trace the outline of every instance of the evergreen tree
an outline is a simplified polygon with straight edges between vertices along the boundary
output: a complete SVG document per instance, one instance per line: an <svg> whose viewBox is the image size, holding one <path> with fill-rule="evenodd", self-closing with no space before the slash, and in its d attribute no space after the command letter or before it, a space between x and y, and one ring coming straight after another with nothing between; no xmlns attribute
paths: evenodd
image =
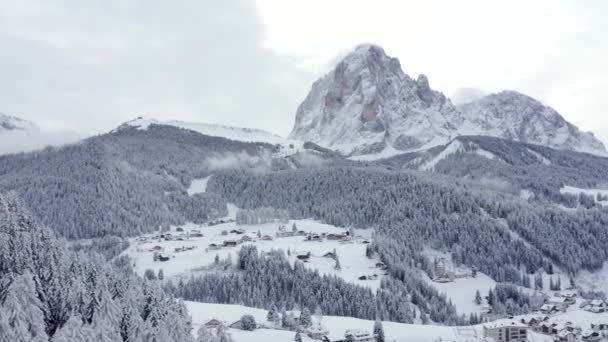
<svg viewBox="0 0 608 342"><path fill-rule="evenodd" d="M197 332L197 337L196 342L216 342L216 339L214 335L204 326L202 326Z"/></svg>
<svg viewBox="0 0 608 342"><path fill-rule="evenodd" d="M297 331L294 338L294 342L302 342L302 337L300 333L300 331Z"/></svg>
<svg viewBox="0 0 608 342"><path fill-rule="evenodd" d="M250 315L243 315L240 320L241 328L246 331L252 331L256 329L257 325L254 317Z"/></svg>
<svg viewBox="0 0 608 342"><path fill-rule="evenodd" d="M383 326L381 321L377 320L376 320L374 324L373 333L376 339L376 342L385 342L385 338Z"/></svg>
<svg viewBox="0 0 608 342"><path fill-rule="evenodd" d="M475 296L475 300L474 301L476 305L481 305L482 303L482 298L479 290L476 290Z"/></svg>
<svg viewBox="0 0 608 342"><path fill-rule="evenodd" d="M31 342L47 342L48 338L45 327L44 315L42 309L43 305L38 298L36 293L35 286L31 274L27 273L17 277L9 287L3 305L4 310L8 315L8 322L14 333L19 338Z"/></svg>
<svg viewBox="0 0 608 342"><path fill-rule="evenodd" d="M299 324L304 327L310 327L312 324L312 319L310 311L308 308L304 308L301 312L299 320Z"/></svg>
<svg viewBox="0 0 608 342"><path fill-rule="evenodd" d="M340 260L337 256L335 259L335 264L334 269L338 271L341 271L342 269L341 265Z"/></svg>
<svg viewBox="0 0 608 342"><path fill-rule="evenodd" d="M267 321L272 323L272 324L276 325L280 324L281 320L281 316L279 313L277 308L275 304L273 304L271 308L268 312L267 317Z"/></svg>

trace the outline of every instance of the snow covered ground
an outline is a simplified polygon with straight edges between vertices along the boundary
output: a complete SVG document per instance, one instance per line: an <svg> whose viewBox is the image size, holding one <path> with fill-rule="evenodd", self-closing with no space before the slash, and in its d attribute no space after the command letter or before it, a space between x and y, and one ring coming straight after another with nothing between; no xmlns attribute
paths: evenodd
<svg viewBox="0 0 608 342"><path fill-rule="evenodd" d="M212 264L216 255L225 258L230 254L235 262L239 250L244 245L255 245L259 251L282 250L291 252L290 261L295 262L299 254L311 253L310 261L304 264L307 268L316 269L322 274L334 274L349 282L368 287L374 290L379 288L382 271L375 267L376 261L369 259L365 256L366 244L362 242L371 237L371 230L355 230L358 238L348 243L326 239L321 242L314 242L304 241L306 237L300 236L276 238L279 223L273 223L254 225L237 225L234 221L213 226L187 224L180 227L186 232L198 229L205 237L193 237L183 241L166 241L157 239L145 241L133 240L130 248L124 252L132 257L135 263L135 270L142 275L147 268L157 271L162 268L165 276L188 275L200 268ZM291 220L286 226L289 231L294 223L299 230L318 234L345 234L345 229L325 224L312 220ZM217 251L209 249L210 244L222 245L224 241L240 239L246 235L255 241L246 242L235 247L223 247ZM150 250L155 246L160 246L172 257L166 262L153 261L154 252ZM334 270L335 262L332 258L323 257L326 253L333 252L334 248L340 260L342 271ZM358 280L361 275L369 276L375 274L379 276L377 280ZM273 241L265 241L258 238L258 231L262 236L267 235L273 237ZM180 247L196 247L192 250L181 252L173 252ZM230 232L237 229L245 229L245 234L235 234ZM172 235L177 235L176 227L172 227ZM232 206L230 210L233 216L236 208ZM223 230L229 233L222 236Z"/></svg>
<svg viewBox="0 0 608 342"><path fill-rule="evenodd" d="M406 324L389 322L383 322L386 340L398 342L434 342L439 341L446 342L455 341L459 342L476 341L481 341L482 331L482 326L455 327L443 326ZM230 324L239 320L241 316L246 314L254 316L258 324L266 322L267 311L263 310L236 305L212 304L192 302L185 302L193 319L193 326L195 331L208 321L214 318ZM322 319L322 324L329 331L330 336L343 337L346 330L355 329L372 332L374 322L372 321L347 317L325 316ZM292 341L295 333L290 331L267 329L259 329L253 332L249 332L236 329L228 329L236 342L258 342L281 341ZM537 342L552 341L548 336L537 334L532 334L532 341ZM305 336L301 336L305 342L312 341Z"/></svg>
<svg viewBox="0 0 608 342"><path fill-rule="evenodd" d="M208 182L211 177L212 176L210 176L200 179L196 179L192 180L190 187L187 190L189 196L191 196L197 193L204 193L206 190Z"/></svg>
<svg viewBox="0 0 608 342"><path fill-rule="evenodd" d="M297 140L289 139L279 136L263 130L240 127L234 127L216 124L196 123L172 120L166 121L161 121L154 119L137 118L137 119L126 122L125 125L136 127L145 131L151 124L172 126L198 132L204 135L210 136L221 137L235 141L248 142L260 142L275 145L280 145L283 151L279 154L286 155L292 154L302 149L303 142Z"/></svg>

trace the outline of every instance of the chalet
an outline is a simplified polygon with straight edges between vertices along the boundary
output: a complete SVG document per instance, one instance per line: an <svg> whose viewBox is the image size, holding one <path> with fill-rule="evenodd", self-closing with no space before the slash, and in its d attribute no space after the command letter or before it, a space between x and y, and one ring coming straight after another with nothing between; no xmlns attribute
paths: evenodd
<svg viewBox="0 0 608 342"><path fill-rule="evenodd" d="M263 235L261 238L261 240L266 241L271 241L274 239L269 235Z"/></svg>
<svg viewBox="0 0 608 342"><path fill-rule="evenodd" d="M546 321L544 322L542 322L538 327L538 331L545 334L557 334L558 331L555 328L557 324L552 322Z"/></svg>
<svg viewBox="0 0 608 342"><path fill-rule="evenodd" d="M520 320L520 322L534 328L535 327L537 327L544 322L548 321L549 320L549 316L528 316L530 317L525 317Z"/></svg>
<svg viewBox="0 0 608 342"><path fill-rule="evenodd" d="M386 270L387 268L387 267L384 263L380 262L376 263L375 267L380 269L382 270Z"/></svg>
<svg viewBox="0 0 608 342"><path fill-rule="evenodd" d="M200 231L196 230L192 230L189 232L189 236L192 237L204 237L204 236Z"/></svg>
<svg viewBox="0 0 608 342"><path fill-rule="evenodd" d="M483 326L483 338L493 338L497 342L528 342L528 335L529 328L527 325L511 320L500 320Z"/></svg>
<svg viewBox="0 0 608 342"><path fill-rule="evenodd" d="M608 302L602 299L594 299L594 300L583 302L580 307L584 310L595 313L600 313L607 312L608 310Z"/></svg>
<svg viewBox="0 0 608 342"><path fill-rule="evenodd" d="M546 315L554 314L560 311L557 305L553 304L543 304L539 310L542 314L548 314Z"/></svg>
<svg viewBox="0 0 608 342"><path fill-rule="evenodd" d="M556 293L556 297L557 296L565 298L577 298L577 292L570 290L565 290L567 291L562 291L558 293Z"/></svg>
<svg viewBox="0 0 608 342"><path fill-rule="evenodd" d="M316 234L308 234L305 241L313 241L317 242L322 241L322 237L320 235Z"/></svg>
<svg viewBox="0 0 608 342"><path fill-rule="evenodd" d="M238 241L234 240L227 240L223 242L223 246L226 247L234 247L238 245L239 243Z"/></svg>
<svg viewBox="0 0 608 342"><path fill-rule="evenodd" d="M184 232L184 229L181 227L177 227L176 230L178 232Z"/></svg>
<svg viewBox="0 0 608 342"><path fill-rule="evenodd" d="M331 259L335 258L335 256L333 252L329 252L323 255L324 258L331 258Z"/></svg>
<svg viewBox="0 0 608 342"><path fill-rule="evenodd" d="M276 237L282 238L283 237L291 237L295 236L295 234L294 232L286 231L279 231L276 233Z"/></svg>
<svg viewBox="0 0 608 342"><path fill-rule="evenodd" d="M207 322L204 324L205 328L210 329L216 329L220 327L223 323L216 319L211 319L211 320Z"/></svg>
<svg viewBox="0 0 608 342"><path fill-rule="evenodd" d="M591 329L597 331L607 331L608 329L608 323L592 323L591 325Z"/></svg>
<svg viewBox="0 0 608 342"><path fill-rule="evenodd" d="M348 238L348 235L346 234L329 234L325 237L329 240L342 240Z"/></svg>
<svg viewBox="0 0 608 342"><path fill-rule="evenodd" d="M592 330L584 330L586 331L582 331L581 336L582 341L589 342L599 342L602 338L601 334L599 332Z"/></svg>
<svg viewBox="0 0 608 342"><path fill-rule="evenodd" d="M345 334L345 340L349 342L375 342L376 340L375 336L372 334L368 332L357 330L347 330Z"/></svg>
<svg viewBox="0 0 608 342"><path fill-rule="evenodd" d="M252 238L246 235L244 235L243 237L242 235L241 242L251 242L252 240Z"/></svg>
<svg viewBox="0 0 608 342"><path fill-rule="evenodd" d="M320 324L316 323L309 327L304 331L305 334L312 339L317 340L323 340L323 338L329 334L328 330Z"/></svg>
<svg viewBox="0 0 608 342"><path fill-rule="evenodd" d="M168 255L161 253L159 253L158 256L158 260L162 262L165 262L171 259L170 258Z"/></svg>
<svg viewBox="0 0 608 342"><path fill-rule="evenodd" d="M230 231L231 234L235 234L240 235L245 233L245 230L243 229L234 229Z"/></svg>
<svg viewBox="0 0 608 342"><path fill-rule="evenodd" d="M213 243L208 246L209 251L210 250L217 250L221 249L221 246L214 243Z"/></svg>
<svg viewBox="0 0 608 342"><path fill-rule="evenodd" d="M161 246L157 245L153 247L149 250L152 251L162 251L165 249Z"/></svg>
<svg viewBox="0 0 608 342"><path fill-rule="evenodd" d="M576 299L575 298L557 297L553 297L549 300L549 304L553 304L561 311L565 311L571 304L575 304L576 303Z"/></svg>
<svg viewBox="0 0 608 342"><path fill-rule="evenodd" d="M565 330L563 330L554 335L554 341L559 342L576 342L577 340L576 334L573 332Z"/></svg>
<svg viewBox="0 0 608 342"><path fill-rule="evenodd" d="M370 244L370 241L368 240L363 240L362 243L365 244Z"/></svg>
<svg viewBox="0 0 608 342"><path fill-rule="evenodd" d="M295 234L299 236L305 236L306 234L306 232L301 230L300 230L295 233Z"/></svg>
<svg viewBox="0 0 608 342"><path fill-rule="evenodd" d="M307 254L303 255L297 255L297 259L307 262L310 258L311 254L309 251Z"/></svg>
<svg viewBox="0 0 608 342"><path fill-rule="evenodd" d="M369 276L363 275L365 276L361 276L357 279L362 280L376 280L378 279L378 275L376 274L372 274L374 275L367 275Z"/></svg>

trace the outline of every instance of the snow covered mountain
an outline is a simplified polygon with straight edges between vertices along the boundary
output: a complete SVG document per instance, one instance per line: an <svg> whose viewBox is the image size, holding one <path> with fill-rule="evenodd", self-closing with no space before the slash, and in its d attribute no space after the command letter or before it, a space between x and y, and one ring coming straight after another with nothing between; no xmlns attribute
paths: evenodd
<svg viewBox="0 0 608 342"><path fill-rule="evenodd" d="M564 119L557 111L526 95L513 91L503 91L496 94L491 94L473 102L464 104L458 107L465 117L473 123L478 132L484 135L493 136L518 141L542 145L558 149L570 150L595 154L606 155L606 150L603 144L590 133L581 131L575 126Z"/></svg>
<svg viewBox="0 0 608 342"><path fill-rule="evenodd" d="M362 155L382 152L382 156L408 151L414 151L445 144L456 136L467 135L484 135L549 146L556 148L606 155L605 146L590 133L582 132L554 110L527 96L513 91L506 91L457 107L443 94L430 88L428 78L422 74L415 80L404 73L397 59L386 55L381 47L373 45L361 45L339 62L334 70L313 84L311 91L297 110L296 119L290 138L308 141L352 155Z"/></svg>
<svg viewBox="0 0 608 342"><path fill-rule="evenodd" d="M378 152L390 145L398 150L407 151L444 143L457 135L457 129L465 120L450 100L441 93L431 89L426 76L421 75L416 79L411 78L403 72L398 59L387 56L382 48L372 45L361 45L348 55L336 66L335 70L314 83L310 92L297 111L295 125L290 138L313 142L323 146L337 149L344 153L364 154Z"/></svg>

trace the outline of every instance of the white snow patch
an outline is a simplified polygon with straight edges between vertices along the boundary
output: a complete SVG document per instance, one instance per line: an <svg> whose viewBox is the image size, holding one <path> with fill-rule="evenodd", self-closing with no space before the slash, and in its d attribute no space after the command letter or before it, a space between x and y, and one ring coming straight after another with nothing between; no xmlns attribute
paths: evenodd
<svg viewBox="0 0 608 342"><path fill-rule="evenodd" d="M602 291L608 294L608 263L604 263L602 268L598 271L592 272L586 270L582 270L576 277L576 285L584 289L592 291Z"/></svg>
<svg viewBox="0 0 608 342"><path fill-rule="evenodd" d="M206 192L207 185L209 180L212 177L210 176L200 179L195 179L191 181L191 185L190 186L187 190L188 195L191 196L198 193L202 193Z"/></svg>
<svg viewBox="0 0 608 342"><path fill-rule="evenodd" d="M527 189L522 189L520 192L520 198L525 199L523 200L528 200L535 197L535 195L531 190Z"/></svg>
<svg viewBox="0 0 608 342"><path fill-rule="evenodd" d="M437 163L451 155L464 151L464 146L459 140L455 140L447 146L436 156L422 165L421 165L420 169L426 171L434 169Z"/></svg>
<svg viewBox="0 0 608 342"><path fill-rule="evenodd" d="M501 159L494 154L493 153L481 148L476 148L475 151L476 154L482 157L489 159Z"/></svg>

